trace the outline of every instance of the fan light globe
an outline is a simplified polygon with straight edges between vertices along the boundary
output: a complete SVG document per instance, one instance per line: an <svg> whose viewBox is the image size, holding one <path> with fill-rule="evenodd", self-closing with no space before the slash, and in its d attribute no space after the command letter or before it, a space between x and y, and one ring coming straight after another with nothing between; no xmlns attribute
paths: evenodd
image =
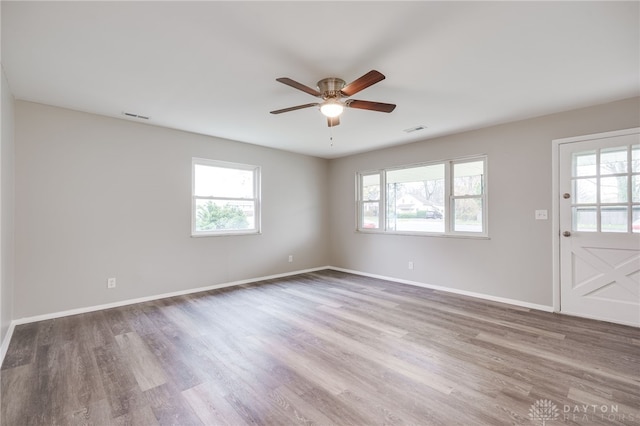
<svg viewBox="0 0 640 426"><path fill-rule="evenodd" d="M327 117L332 118L339 116L343 112L344 108L343 105L338 102L334 101L327 101L321 105L320 109L321 113Z"/></svg>

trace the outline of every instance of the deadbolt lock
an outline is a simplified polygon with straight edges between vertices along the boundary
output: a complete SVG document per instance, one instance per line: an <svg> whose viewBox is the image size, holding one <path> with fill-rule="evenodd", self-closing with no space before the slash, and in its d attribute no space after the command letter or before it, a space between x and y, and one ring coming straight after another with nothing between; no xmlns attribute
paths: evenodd
<svg viewBox="0 0 640 426"><path fill-rule="evenodd" d="M568 193L564 193L563 196L564 199L568 199L570 198L570 194Z"/></svg>

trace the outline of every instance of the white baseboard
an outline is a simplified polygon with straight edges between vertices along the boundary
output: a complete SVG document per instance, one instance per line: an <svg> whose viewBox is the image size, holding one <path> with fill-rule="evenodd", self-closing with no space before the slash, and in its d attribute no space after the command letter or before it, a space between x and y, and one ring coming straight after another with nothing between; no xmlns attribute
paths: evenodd
<svg viewBox="0 0 640 426"><path fill-rule="evenodd" d="M495 296L482 293L472 292L453 288L434 285L413 281L380 275L367 273L359 271L336 267L330 266L329 269L364 276L416 286L450 293L473 297L475 298L497 302L526 308L549 312L554 312L553 306L535 304L523 301Z"/></svg>
<svg viewBox="0 0 640 426"><path fill-rule="evenodd" d="M2 365L10 343L14 330L17 325L64 317L74 315L102 310L166 298L201 292L211 290L247 284L260 281L279 278L326 269L330 269L329 265L328 266L300 270L279 274L218 284L175 292L161 294L111 303L80 308L40 315L16 319L11 322L7 333L0 346L0 365Z"/></svg>
<svg viewBox="0 0 640 426"><path fill-rule="evenodd" d="M111 303L80 308L17 319L12 321L12 325L18 325L85 313L114 308L139 303L190 294L217 289L252 283L260 281L279 278L326 269L330 269L329 265L328 266L300 270L279 274L248 279L218 284L202 287L138 298L125 300Z"/></svg>
<svg viewBox="0 0 640 426"><path fill-rule="evenodd" d="M16 319L11 322L7 333L0 346L0 366L4 360L14 329L18 325L102 310L172 297L212 290L235 286L311 272L328 269L396 282L431 289L473 297L548 312L553 312L553 307L544 305L534 304L522 301L455 289L418 282L373 274L331 266L314 268L236 281L218 284L175 292L167 293L87 307Z"/></svg>
<svg viewBox="0 0 640 426"><path fill-rule="evenodd" d="M12 321L9 326L6 334L0 345L0 366L1 366L3 362L9 346L16 324Z"/></svg>
<svg viewBox="0 0 640 426"><path fill-rule="evenodd" d="M600 317L590 315L581 313L576 313L564 310L566 311L562 311L562 314L572 317L589 319L602 322L608 322L628 326L632 327L639 328L638 324L634 322L630 322L622 321L615 319L604 319Z"/></svg>

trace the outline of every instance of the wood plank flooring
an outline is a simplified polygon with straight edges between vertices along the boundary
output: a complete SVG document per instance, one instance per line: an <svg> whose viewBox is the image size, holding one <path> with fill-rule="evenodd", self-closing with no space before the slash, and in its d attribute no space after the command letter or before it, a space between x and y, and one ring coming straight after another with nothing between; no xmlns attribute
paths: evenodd
<svg viewBox="0 0 640 426"><path fill-rule="evenodd" d="M235 425L254 424L277 425L309 424L328 425L448 425L557 424L640 424L640 329L547 313L329 270L17 326L1 371L1 425ZM531 411L541 400L553 404L548 412Z"/></svg>

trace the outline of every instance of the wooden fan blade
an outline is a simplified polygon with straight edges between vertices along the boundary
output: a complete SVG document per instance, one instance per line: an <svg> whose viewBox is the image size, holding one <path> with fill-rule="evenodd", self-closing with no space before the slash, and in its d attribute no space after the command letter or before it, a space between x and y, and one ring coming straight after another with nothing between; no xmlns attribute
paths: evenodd
<svg viewBox="0 0 640 426"><path fill-rule="evenodd" d="M385 76L376 70L373 70L352 82L346 85L341 91L344 96L349 97L370 86L386 78Z"/></svg>
<svg viewBox="0 0 640 426"><path fill-rule="evenodd" d="M278 114L296 110L307 108L320 105L317 103L310 103L308 104L300 105L292 107L282 109L269 112L272 114Z"/></svg>
<svg viewBox="0 0 640 426"><path fill-rule="evenodd" d="M340 120L339 117L327 117L328 127L332 127L336 126L340 124Z"/></svg>
<svg viewBox="0 0 640 426"><path fill-rule="evenodd" d="M277 78L276 81L277 81L294 88L302 91L316 97L320 97L323 95L316 90L309 87L284 76L283 78Z"/></svg>
<svg viewBox="0 0 640 426"><path fill-rule="evenodd" d="M395 109L396 105L394 104L366 101L356 100L348 100L345 102L345 106L352 108L383 112L388 113L392 112Z"/></svg>

